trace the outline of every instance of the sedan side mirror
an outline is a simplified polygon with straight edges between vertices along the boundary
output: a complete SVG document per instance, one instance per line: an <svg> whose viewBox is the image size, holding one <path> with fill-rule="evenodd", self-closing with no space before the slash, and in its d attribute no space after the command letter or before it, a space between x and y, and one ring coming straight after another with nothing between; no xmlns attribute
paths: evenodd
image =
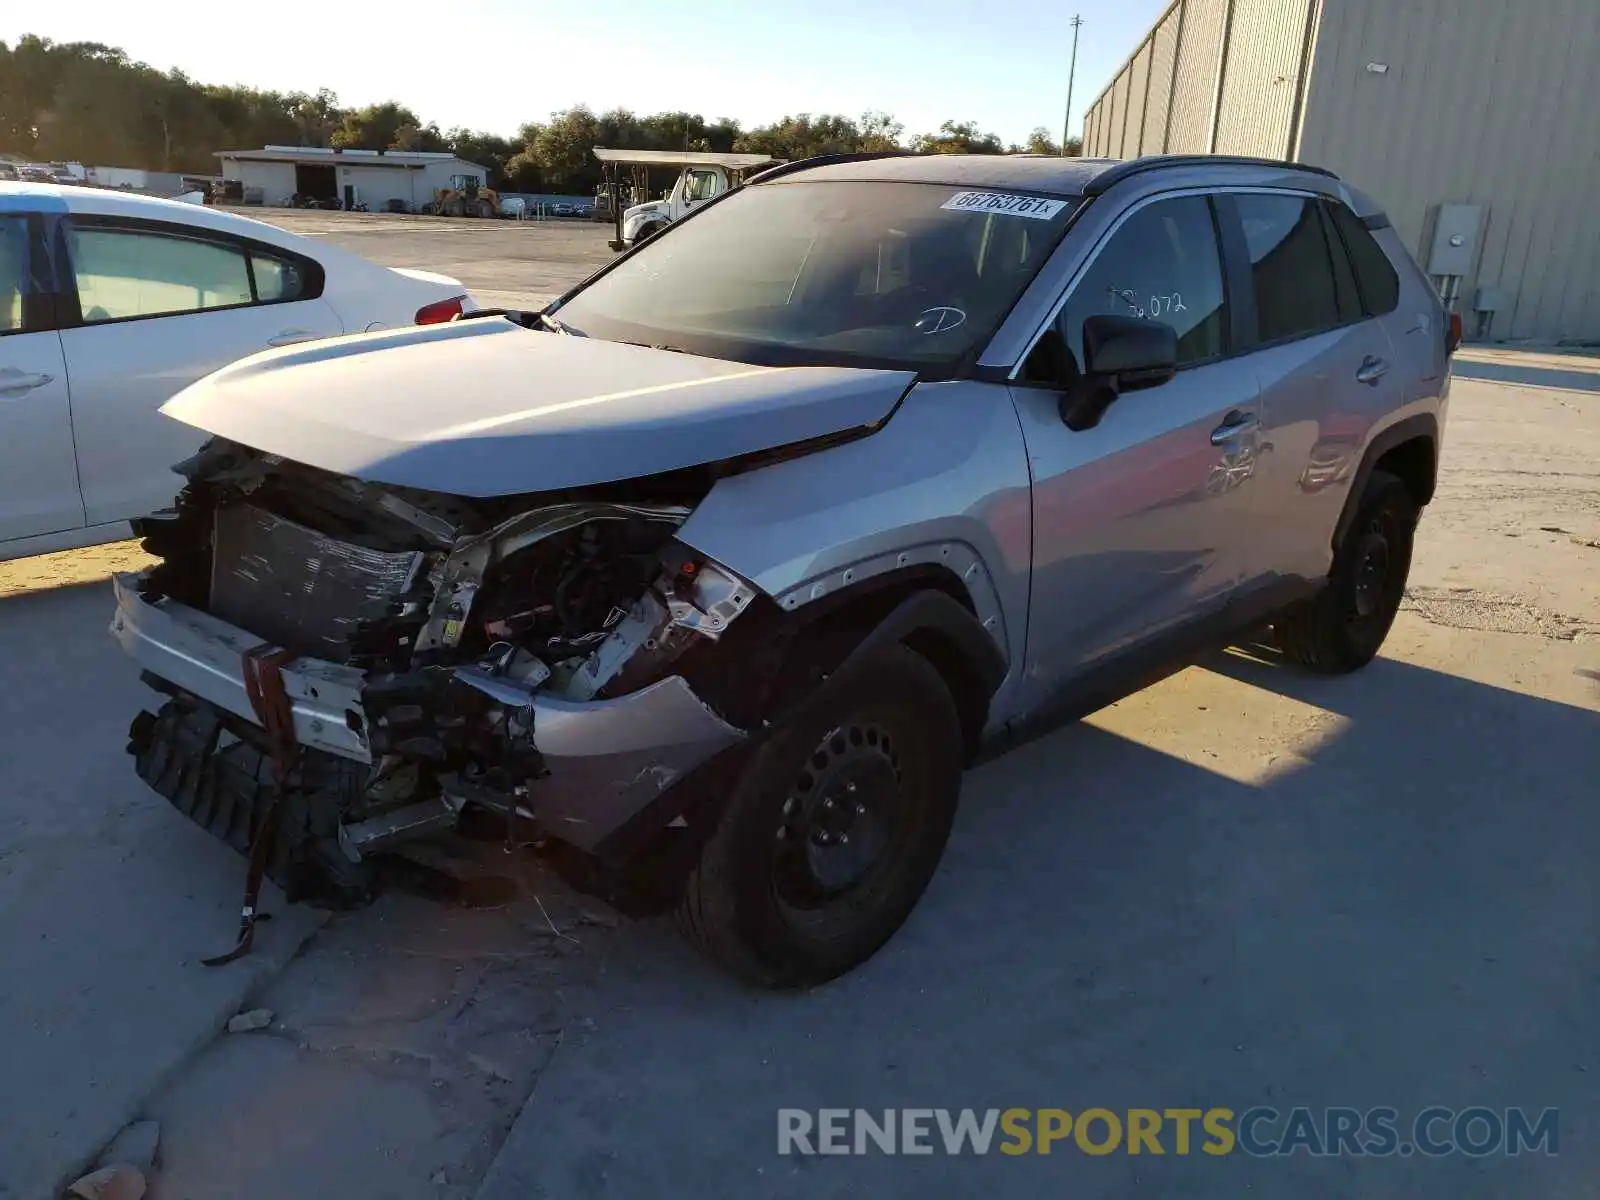
<svg viewBox="0 0 1600 1200"><path fill-rule="evenodd" d="M1074 430L1092 429L1122 392L1158 386L1171 380L1177 369L1177 339L1175 330L1164 322L1119 315L1094 315L1085 319L1083 329L1085 378L1062 399L1061 412L1064 422Z"/></svg>

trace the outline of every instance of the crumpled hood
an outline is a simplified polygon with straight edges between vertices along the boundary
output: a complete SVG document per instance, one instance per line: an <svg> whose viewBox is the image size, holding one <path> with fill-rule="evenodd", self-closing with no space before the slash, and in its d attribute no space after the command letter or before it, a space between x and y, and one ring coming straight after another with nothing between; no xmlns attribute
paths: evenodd
<svg viewBox="0 0 1600 1200"><path fill-rule="evenodd" d="M191 385L163 405L163 413L212 434L322 469L371 481L471 497L488 497L596 484L660 473L874 425L887 418L915 379L912 372L822 367L770 368L522 328L502 318L484 318L304 343L243 359Z"/></svg>

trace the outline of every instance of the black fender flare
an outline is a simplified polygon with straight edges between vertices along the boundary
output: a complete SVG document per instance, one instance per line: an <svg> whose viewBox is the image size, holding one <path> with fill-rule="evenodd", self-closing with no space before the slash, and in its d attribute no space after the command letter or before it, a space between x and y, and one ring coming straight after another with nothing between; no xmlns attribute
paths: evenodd
<svg viewBox="0 0 1600 1200"><path fill-rule="evenodd" d="M917 650L918 634L931 634L939 638L951 649L977 686L985 702L992 698L1008 671L1007 661L999 646L970 610L946 592L930 588L917 592L901 602L863 638L839 666L836 674L845 674L884 645L904 643Z"/></svg>
<svg viewBox="0 0 1600 1200"><path fill-rule="evenodd" d="M1436 478L1438 467L1439 425L1437 416L1432 413L1421 413L1402 419L1383 429L1368 443L1355 473L1334 530L1332 548L1337 552L1350 528L1375 465L1385 454L1402 444L1420 438L1426 438L1434 447L1434 472ZM1426 498L1431 499L1434 484L1430 481Z"/></svg>

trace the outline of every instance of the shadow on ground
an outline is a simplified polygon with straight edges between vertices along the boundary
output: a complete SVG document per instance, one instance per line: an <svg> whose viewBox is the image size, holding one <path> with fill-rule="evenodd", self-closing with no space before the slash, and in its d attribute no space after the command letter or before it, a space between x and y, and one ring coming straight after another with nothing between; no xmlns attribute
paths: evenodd
<svg viewBox="0 0 1600 1200"><path fill-rule="evenodd" d="M1594 369L1563 368L1520 362L1492 361L1458 358L1453 361L1452 376L1458 378L1577 391L1600 392L1600 359L1596 359Z"/></svg>
<svg viewBox="0 0 1600 1200"><path fill-rule="evenodd" d="M1206 668L1323 710L1332 735L1248 786L1090 725L1072 726L970 776L958 829L942 869L910 924L878 957L852 976L806 995L771 996L743 991L698 960L659 923L620 935L605 982L585 999L599 1032L566 1038L479 1195L482 1200L669 1195L725 1197L1159 1196L1423 1197L1588 1196L1600 1161L1595 1145L1597 967L1600 714L1383 659L1355 678L1313 679L1231 651ZM1393 1105L1406 1123L1427 1105L1560 1108L1560 1156L1335 1159L1178 1156L1169 1126L1164 1155L1090 1157L1064 1142L1049 1157L778 1157L776 1108L1247 1108Z"/></svg>

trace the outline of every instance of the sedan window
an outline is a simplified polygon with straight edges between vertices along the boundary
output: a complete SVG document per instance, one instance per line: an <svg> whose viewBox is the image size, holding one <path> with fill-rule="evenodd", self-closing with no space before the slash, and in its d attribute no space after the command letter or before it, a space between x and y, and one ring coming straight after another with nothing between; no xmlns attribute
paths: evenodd
<svg viewBox="0 0 1600 1200"><path fill-rule="evenodd" d="M195 312L249 304L252 300L249 264L243 249L193 239L124 229L80 227L71 232L72 263L84 322L88 323Z"/></svg>
<svg viewBox="0 0 1600 1200"><path fill-rule="evenodd" d="M21 217L0 217L0 334L23 331L23 296L27 275L27 256L28 236L26 219Z"/></svg>
<svg viewBox="0 0 1600 1200"><path fill-rule="evenodd" d="M298 263L252 251L250 257L258 303L286 302L310 298L312 287L306 271Z"/></svg>

